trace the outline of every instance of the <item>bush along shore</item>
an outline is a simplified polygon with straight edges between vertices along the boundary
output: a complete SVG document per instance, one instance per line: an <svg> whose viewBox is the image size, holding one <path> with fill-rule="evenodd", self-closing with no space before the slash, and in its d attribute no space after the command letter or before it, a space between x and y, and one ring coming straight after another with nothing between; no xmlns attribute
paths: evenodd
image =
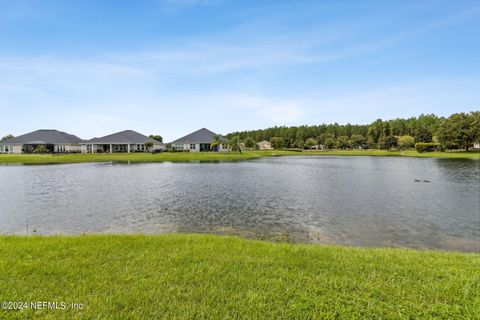
<svg viewBox="0 0 480 320"><path fill-rule="evenodd" d="M149 319L172 318L259 319L357 319L361 318L386 319L476 319L480 318L480 254L408 250L404 249L374 249L264 242L224 236L174 234L154 236L122 235L22 237L16 236L0 236L0 302L17 302L15 310L13 304L2 304L0 319L40 318L45 319ZM49 302L50 306L40 308L31 302ZM18 302L29 304L19 306Z"/></svg>
<svg viewBox="0 0 480 320"><path fill-rule="evenodd" d="M287 156L298 155L305 156L323 155L338 156L393 156L416 157L460 158L480 159L480 152L463 152L459 151L451 152L427 152L419 153L413 150L403 151L371 150L336 150L314 151L302 151L273 150L267 151L219 152L167 152L155 154L143 153L138 153L124 154L120 153L106 154L12 154L0 154L0 163L7 164L49 164L72 163L95 162L123 162L127 163L156 162L204 162L237 161L250 160L264 157Z"/></svg>

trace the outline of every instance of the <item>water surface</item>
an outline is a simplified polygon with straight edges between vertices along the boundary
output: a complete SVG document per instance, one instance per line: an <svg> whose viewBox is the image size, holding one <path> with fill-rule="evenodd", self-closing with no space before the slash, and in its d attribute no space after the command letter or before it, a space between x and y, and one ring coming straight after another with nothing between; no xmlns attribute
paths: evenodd
<svg viewBox="0 0 480 320"><path fill-rule="evenodd" d="M268 158L238 163L167 163L133 164L97 163L30 166L0 166L0 234L15 234L39 234L128 233L205 232L236 234L257 238L334 243L364 246L391 246L469 251L480 251L480 192L479 161L466 159L438 159L383 157L294 156L290 157Z"/></svg>

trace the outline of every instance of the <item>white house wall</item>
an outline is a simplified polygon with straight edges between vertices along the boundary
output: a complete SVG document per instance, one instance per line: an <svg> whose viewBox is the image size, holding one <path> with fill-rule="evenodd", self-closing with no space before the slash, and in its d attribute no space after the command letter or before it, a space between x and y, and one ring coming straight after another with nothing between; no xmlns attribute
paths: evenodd
<svg viewBox="0 0 480 320"><path fill-rule="evenodd" d="M0 153L11 153L11 146L4 145L0 145Z"/></svg>
<svg viewBox="0 0 480 320"><path fill-rule="evenodd" d="M101 153L105 152L109 153L110 151L108 149L104 151L103 147L104 145L111 146L114 153L128 153L128 144L93 144L93 153ZM130 144L130 152L134 152L138 151L145 152L150 152L151 150L162 149L166 149L164 145L160 144L154 144L152 148L146 148L144 144ZM79 150L83 153L92 153L92 144L82 144Z"/></svg>
<svg viewBox="0 0 480 320"><path fill-rule="evenodd" d="M190 150L190 152L200 152L200 144L192 144L196 147L192 149L191 146L191 144L185 144L185 147L183 148L187 148L184 150Z"/></svg>
<svg viewBox="0 0 480 320"><path fill-rule="evenodd" d="M81 150L81 146L79 145L71 145L58 144L54 145L54 152L61 153L76 152L80 152Z"/></svg>
<svg viewBox="0 0 480 320"><path fill-rule="evenodd" d="M160 144L154 144L152 148L152 150L160 150L158 149L166 150L166 147L164 145Z"/></svg>
<svg viewBox="0 0 480 320"><path fill-rule="evenodd" d="M190 143L185 143L186 144L180 145L175 145L180 147L173 147L177 150L190 150L190 152L200 152L200 143L191 143L195 145L195 149L191 149L190 147ZM225 144L221 144L218 149L218 151L228 151L228 149L226 145Z"/></svg>
<svg viewBox="0 0 480 320"><path fill-rule="evenodd" d="M68 152L81 152L81 146L79 145L65 145L65 151Z"/></svg>
<svg viewBox="0 0 480 320"><path fill-rule="evenodd" d="M18 154L22 153L22 145L14 145L10 147L12 151L11 152L11 153L15 153Z"/></svg>
<svg viewBox="0 0 480 320"><path fill-rule="evenodd" d="M190 142L185 144L173 144L172 147L176 150L181 150L193 152L200 152L200 143L197 143L193 144L193 143L191 144L196 146L192 150ZM219 151L228 151L228 149L225 144L221 144L219 147Z"/></svg>

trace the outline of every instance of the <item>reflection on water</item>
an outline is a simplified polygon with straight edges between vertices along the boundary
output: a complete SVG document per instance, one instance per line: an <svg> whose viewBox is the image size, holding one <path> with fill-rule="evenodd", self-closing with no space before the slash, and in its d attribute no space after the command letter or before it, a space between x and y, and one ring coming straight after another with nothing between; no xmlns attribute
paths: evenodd
<svg viewBox="0 0 480 320"><path fill-rule="evenodd" d="M480 208L479 161L472 160L369 157L294 156L234 163L190 164L186 163L120 164L105 163L39 166L0 166L0 233L26 234L28 224L29 233L47 234L204 232L226 234L237 234L251 238L374 246L392 246L471 251L480 251Z"/></svg>

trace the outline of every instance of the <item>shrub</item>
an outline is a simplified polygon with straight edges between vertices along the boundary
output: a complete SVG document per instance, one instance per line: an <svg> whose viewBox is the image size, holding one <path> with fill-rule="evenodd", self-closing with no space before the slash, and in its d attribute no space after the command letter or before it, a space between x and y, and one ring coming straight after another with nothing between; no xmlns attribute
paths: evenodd
<svg viewBox="0 0 480 320"><path fill-rule="evenodd" d="M401 149L410 148L414 146L415 144L415 138L411 136L408 135L398 136L397 141L398 147Z"/></svg>
<svg viewBox="0 0 480 320"><path fill-rule="evenodd" d="M423 142L419 142L415 144L415 148L417 152L421 153L424 152L430 152L434 151L438 149L440 145L437 143L429 142L427 143Z"/></svg>
<svg viewBox="0 0 480 320"><path fill-rule="evenodd" d="M48 152L48 150L45 145L38 145L33 151L34 153L38 153L43 154Z"/></svg>

